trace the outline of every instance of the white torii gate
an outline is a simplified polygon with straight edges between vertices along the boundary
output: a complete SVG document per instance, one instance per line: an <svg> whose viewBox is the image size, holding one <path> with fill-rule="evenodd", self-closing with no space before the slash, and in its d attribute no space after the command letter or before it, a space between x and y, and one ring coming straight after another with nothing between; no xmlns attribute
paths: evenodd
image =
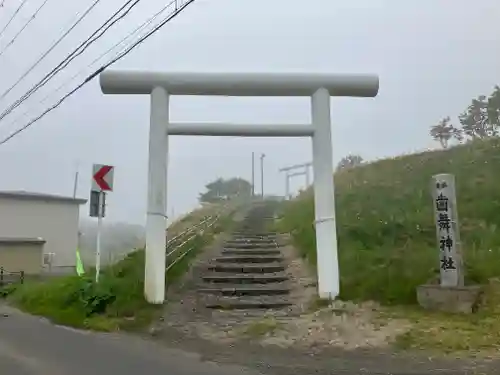
<svg viewBox="0 0 500 375"><path fill-rule="evenodd" d="M312 164L313 163L309 162L308 163L298 164L286 167L279 169L279 172L285 172L285 199L288 200L289 198L289 186L290 178L295 176L304 175L306 176L306 188L309 187L310 182L310 178L309 167L313 166L312 165ZM302 171L292 173L291 171L299 168L304 168L304 170Z"/></svg>
<svg viewBox="0 0 500 375"><path fill-rule="evenodd" d="M379 80L376 75L349 75L310 73L167 73L136 71L106 71L100 74L100 83L103 94L138 94L151 95L148 179L145 269L145 299L152 304L163 304L165 297L166 237L168 141L168 135L233 136L252 137L312 137L314 181L318 282L318 297L333 299L339 295L339 278L335 216L330 105L330 96L374 97L378 94ZM213 123L169 123L169 95L271 96L311 96L312 124L235 124Z"/></svg>
<svg viewBox="0 0 500 375"><path fill-rule="evenodd" d="M308 186L309 177L307 172L306 171L302 171L291 173L287 170L285 178L286 180L285 187L285 199L288 200L291 198L290 189L290 179L293 177L305 175L306 177L306 186Z"/></svg>

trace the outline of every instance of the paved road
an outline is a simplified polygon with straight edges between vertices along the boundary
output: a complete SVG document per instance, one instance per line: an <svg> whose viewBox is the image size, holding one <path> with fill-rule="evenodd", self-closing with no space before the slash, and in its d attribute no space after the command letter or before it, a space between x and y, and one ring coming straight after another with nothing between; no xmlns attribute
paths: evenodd
<svg viewBox="0 0 500 375"><path fill-rule="evenodd" d="M214 363L202 362L198 355L179 350L167 349L151 341L120 335L98 334L79 331L53 325L41 319L23 314L4 306L0 306L0 373L11 375L151 375L234 375L238 374L257 375L258 373L241 367L228 365L220 366ZM9 314L5 318L2 314Z"/></svg>

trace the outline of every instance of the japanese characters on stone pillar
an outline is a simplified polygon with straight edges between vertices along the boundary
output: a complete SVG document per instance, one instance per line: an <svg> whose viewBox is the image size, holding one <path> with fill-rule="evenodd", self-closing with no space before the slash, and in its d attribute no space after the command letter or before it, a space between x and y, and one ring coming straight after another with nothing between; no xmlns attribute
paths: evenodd
<svg viewBox="0 0 500 375"><path fill-rule="evenodd" d="M459 232L458 215L456 200L455 181L454 176L450 174L439 174L432 177L433 187L433 191L435 219L439 252L440 280L441 286L450 287L464 286L464 282L461 247Z"/></svg>

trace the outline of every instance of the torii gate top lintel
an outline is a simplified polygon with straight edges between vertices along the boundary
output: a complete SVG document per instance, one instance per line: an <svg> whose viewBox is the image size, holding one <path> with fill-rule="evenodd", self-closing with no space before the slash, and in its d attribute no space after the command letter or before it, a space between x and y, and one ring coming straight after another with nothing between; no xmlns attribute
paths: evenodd
<svg viewBox="0 0 500 375"><path fill-rule="evenodd" d="M279 172L284 172L299 168L305 168L312 167L313 163L311 162L307 162L309 163L297 164L290 166L282 168L279 169Z"/></svg>
<svg viewBox="0 0 500 375"><path fill-rule="evenodd" d="M326 88L332 96L359 97L376 97L379 87L379 80L377 75L363 74L335 74L298 72L280 73L263 73L253 72L247 73L225 72L209 72L205 73L183 72L160 72L121 70L106 70L100 74L100 86L104 94L150 94L155 87L163 87L171 95L193 95L252 96L311 96L318 88Z"/></svg>

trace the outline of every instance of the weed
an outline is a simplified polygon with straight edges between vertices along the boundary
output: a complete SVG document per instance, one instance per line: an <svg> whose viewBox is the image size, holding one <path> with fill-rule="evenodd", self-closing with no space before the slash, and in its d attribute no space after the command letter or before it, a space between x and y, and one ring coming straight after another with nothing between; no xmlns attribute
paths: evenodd
<svg viewBox="0 0 500 375"><path fill-rule="evenodd" d="M270 317L267 317L260 320L255 321L251 323L244 329L243 334L249 337L254 338L259 338L271 334L277 330L280 326L279 322L274 318Z"/></svg>

